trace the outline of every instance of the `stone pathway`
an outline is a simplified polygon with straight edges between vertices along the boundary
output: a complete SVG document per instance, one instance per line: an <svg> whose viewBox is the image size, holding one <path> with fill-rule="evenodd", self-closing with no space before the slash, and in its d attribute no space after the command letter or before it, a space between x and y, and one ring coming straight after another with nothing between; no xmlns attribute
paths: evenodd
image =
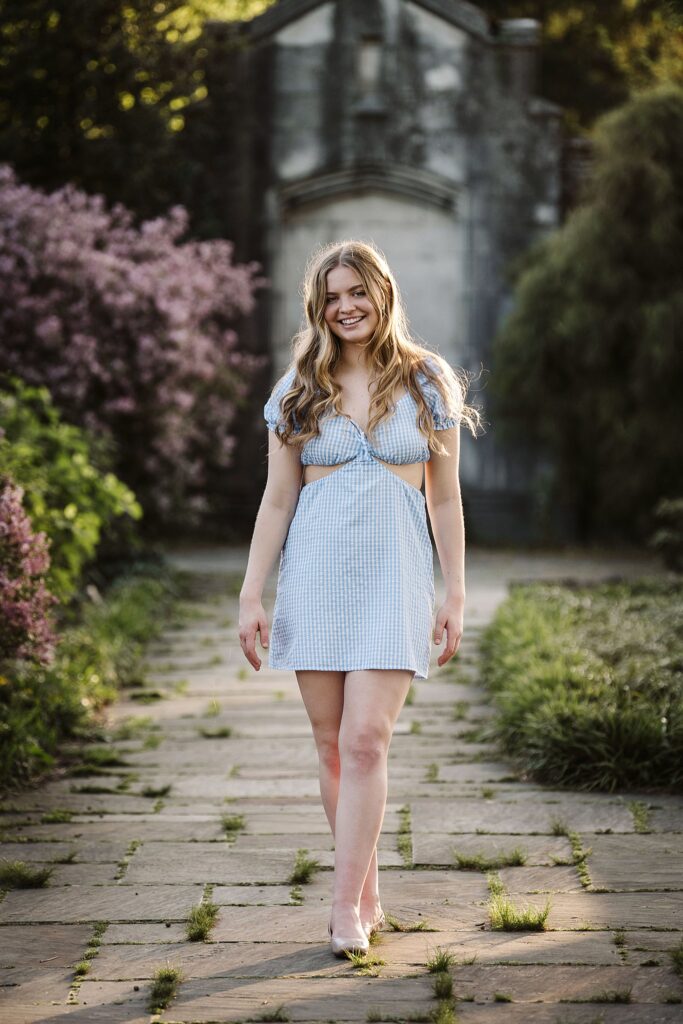
<svg viewBox="0 0 683 1024"><path fill-rule="evenodd" d="M587 578L657 571L652 562L571 554L545 555L471 550L468 555L466 628L457 669L437 667L434 647L430 680L414 682L414 696L401 713L391 745L389 800L380 842L381 886L384 907L397 921L428 930L384 931L370 950L383 962L369 975L331 955L326 935L333 858L332 841L319 798L315 750L294 674L250 669L237 642L237 597L247 550L237 548L173 554L175 563L197 574L191 620L181 628L170 628L150 652L152 683L164 699L123 699L110 711L112 729L126 725L113 745L124 762L88 776L59 777L4 803L0 856L55 868L46 888L8 891L0 903L0 1019L6 1024L55 1021L67 1016L83 1023L147 1022L151 978L159 967L178 966L184 975L176 997L157 1019L166 1022L429 1020L438 1003L426 964L438 948L450 950L455 1014L439 1018L479 1024L682 1021L683 981L672 972L668 951L679 943L683 926L683 798L637 794L595 795L545 788L522 780L480 733L492 711L477 679L477 638L513 578ZM486 873L456 869L454 852L493 856L519 846L527 853L526 865L500 869L499 876L516 905L552 903L545 932L495 932L488 926ZM187 914L205 896L221 907L209 941L190 942L184 937ZM309 882L294 887L289 879L300 848L322 865ZM576 850L589 849L583 880L572 858L572 841ZM91 968L77 980L73 966L85 960ZM274 576L265 606L272 613Z"/></svg>

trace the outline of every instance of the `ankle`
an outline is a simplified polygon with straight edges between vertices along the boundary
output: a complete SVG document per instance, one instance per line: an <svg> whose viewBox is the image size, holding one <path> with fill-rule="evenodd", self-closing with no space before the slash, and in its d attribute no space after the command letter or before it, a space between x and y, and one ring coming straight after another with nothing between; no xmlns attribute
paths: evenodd
<svg viewBox="0 0 683 1024"><path fill-rule="evenodd" d="M334 919L339 920L360 919L361 911L360 905L348 900L332 900L330 913Z"/></svg>

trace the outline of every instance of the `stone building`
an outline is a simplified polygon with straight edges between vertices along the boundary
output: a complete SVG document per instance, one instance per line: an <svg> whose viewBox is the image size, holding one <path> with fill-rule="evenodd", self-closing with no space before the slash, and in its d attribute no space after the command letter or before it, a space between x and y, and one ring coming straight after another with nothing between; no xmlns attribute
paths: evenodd
<svg viewBox="0 0 683 1024"><path fill-rule="evenodd" d="M560 219L562 140L559 108L535 95L539 25L531 20L504 21L493 31L487 17L475 5L457 0L281 0L265 14L230 31L239 37L233 96L244 98L241 126L232 144L237 187L231 189L233 235L244 255L262 260L271 285L258 335L273 357L266 388L284 367L303 314L300 287L306 259L318 244L348 236L373 241L385 252L404 296L413 333L453 364L481 374L470 396L485 410L492 338L511 301L505 268L537 234L555 226ZM543 509L544 480L549 470L534 453L505 442L491 421L477 441L463 430L461 476L468 534L474 540L523 542L538 539L558 513Z"/></svg>

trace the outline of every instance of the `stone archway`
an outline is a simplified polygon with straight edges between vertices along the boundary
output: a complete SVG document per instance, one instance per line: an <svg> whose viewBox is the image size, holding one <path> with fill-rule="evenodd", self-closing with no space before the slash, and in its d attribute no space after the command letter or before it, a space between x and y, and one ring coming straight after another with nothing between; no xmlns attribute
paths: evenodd
<svg viewBox="0 0 683 1024"><path fill-rule="evenodd" d="M463 229L453 211L400 195L368 190L360 194L324 196L308 202L299 201L293 209L284 209L272 240L271 278L272 288L271 348L278 372L288 361L291 338L299 328L303 317L301 285L306 263L314 249L327 242L347 238L373 242L385 253L403 296L412 333L454 364L459 364L466 349L466 259Z"/></svg>

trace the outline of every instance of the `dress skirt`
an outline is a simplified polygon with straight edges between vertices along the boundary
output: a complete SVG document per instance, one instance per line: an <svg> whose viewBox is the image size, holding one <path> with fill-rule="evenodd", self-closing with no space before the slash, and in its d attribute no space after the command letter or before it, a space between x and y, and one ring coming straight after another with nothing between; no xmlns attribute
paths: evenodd
<svg viewBox="0 0 683 1024"><path fill-rule="evenodd" d="M403 669L411 671L417 678L428 679L435 595L432 546L428 530L425 499L422 493L368 453L341 465L326 476L304 485L281 552L268 658L270 669L315 670Z"/></svg>

